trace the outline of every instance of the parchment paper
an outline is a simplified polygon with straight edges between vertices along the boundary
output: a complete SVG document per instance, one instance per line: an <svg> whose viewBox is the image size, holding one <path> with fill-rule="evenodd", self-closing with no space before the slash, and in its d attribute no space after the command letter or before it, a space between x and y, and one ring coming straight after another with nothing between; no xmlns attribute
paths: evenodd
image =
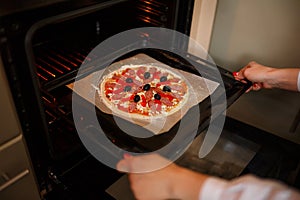
<svg viewBox="0 0 300 200"><path fill-rule="evenodd" d="M114 63L109 66L105 69L97 71L87 76L68 85L67 86L79 95L85 99L93 104L102 111L106 113L115 115L131 122L139 125L155 134L163 133L171 129L187 112L190 108L199 103L215 91L219 84L219 83L201 77L181 70L175 69L156 60L151 57L144 54L137 54L137 55ZM130 115L124 115L119 113L115 113L102 102L101 98L101 92L99 86L104 76L115 70L120 68L124 65L128 65L131 64L151 65L156 66L170 70L182 76L186 79L187 84L189 88L189 94L187 103L182 107L182 109L167 117L163 116L160 118L156 118L149 120L142 119L138 120L130 118Z"/></svg>

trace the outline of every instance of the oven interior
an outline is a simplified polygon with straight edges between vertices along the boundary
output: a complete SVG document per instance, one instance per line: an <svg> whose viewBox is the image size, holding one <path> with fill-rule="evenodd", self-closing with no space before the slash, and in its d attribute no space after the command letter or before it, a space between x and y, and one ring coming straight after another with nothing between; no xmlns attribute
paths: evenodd
<svg viewBox="0 0 300 200"><path fill-rule="evenodd" d="M39 21L31 27L27 34L25 46L28 56L28 60L31 65L30 70L31 76L36 78L38 87L37 88L38 97L42 104L41 109L42 115L44 119L46 138L50 150L51 157L56 160L61 160L77 151L82 149L82 145L77 136L72 117L72 110L71 105L72 91L65 85L74 81L81 64L87 65L98 59L99 55L90 54L90 51L101 42L111 36L133 28L149 26L169 27L174 29L177 27L180 31L180 19L175 24L175 12L179 14L178 8L179 2L166 1L162 2L152 1L148 2L140 1L122 1L119 4L114 2L102 5L97 5L89 9L85 9L74 12L65 13ZM154 55L163 57L163 54L154 50L140 50L151 53ZM109 51L114 52L118 50L112 47ZM123 56L123 58L133 55L134 51L130 54ZM117 141L123 141L127 139L123 137ZM135 142L129 139L131 143Z"/></svg>

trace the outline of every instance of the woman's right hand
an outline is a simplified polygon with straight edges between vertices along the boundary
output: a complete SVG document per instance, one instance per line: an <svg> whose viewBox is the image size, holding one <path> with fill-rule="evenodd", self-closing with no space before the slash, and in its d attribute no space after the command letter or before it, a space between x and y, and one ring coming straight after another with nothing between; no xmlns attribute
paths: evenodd
<svg viewBox="0 0 300 200"><path fill-rule="evenodd" d="M262 65L253 61L249 63L238 72L234 72L233 74L236 80L243 81L246 79L252 82L253 84L251 88L250 87L248 91L253 90L258 90L262 88L270 89L272 88L276 88L293 91L300 91L300 88L298 88L298 77L300 73L300 68L274 68Z"/></svg>
<svg viewBox="0 0 300 200"><path fill-rule="evenodd" d="M252 82L253 84L249 89L247 92L251 90L259 90L262 88L269 88L267 89L273 88L272 82L270 82L269 77L269 73L273 71L275 69L270 67L262 65L253 61L244 66L239 72L234 72L233 74L236 80L243 81L246 79Z"/></svg>
<svg viewBox="0 0 300 200"><path fill-rule="evenodd" d="M178 199L197 200L202 186L208 176L203 174L197 173L193 171L183 168L177 165L157 154L150 154L148 155L134 156L124 155L124 159L118 162L117 167L118 170L124 172L128 172L129 179L131 188L136 198L140 200L151 200L174 199Z"/></svg>

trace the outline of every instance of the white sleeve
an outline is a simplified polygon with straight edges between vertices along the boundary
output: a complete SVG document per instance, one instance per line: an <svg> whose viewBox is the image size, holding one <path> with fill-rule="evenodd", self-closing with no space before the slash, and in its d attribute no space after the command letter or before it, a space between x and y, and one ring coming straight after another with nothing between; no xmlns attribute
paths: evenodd
<svg viewBox="0 0 300 200"><path fill-rule="evenodd" d="M250 175L237 178L230 181L226 181L218 178L208 178L205 182L199 194L199 200L224 200L222 199L231 200L284 200L300 200L300 193L294 189L290 188L283 184L274 180L261 179Z"/></svg>
<svg viewBox="0 0 300 200"><path fill-rule="evenodd" d="M299 70L297 83L298 90L300 93L300 72Z"/></svg>

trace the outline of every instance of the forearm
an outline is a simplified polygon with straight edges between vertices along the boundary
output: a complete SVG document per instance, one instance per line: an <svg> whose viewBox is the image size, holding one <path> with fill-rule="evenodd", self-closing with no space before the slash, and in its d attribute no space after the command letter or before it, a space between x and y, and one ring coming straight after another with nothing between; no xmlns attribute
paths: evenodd
<svg viewBox="0 0 300 200"><path fill-rule="evenodd" d="M258 90L262 88L268 89L273 88L277 88L287 90L296 91L300 91L300 85L299 74L300 68L275 68L267 66L262 65L253 61L249 63L238 72L233 73L235 79L242 81L246 79L252 82L254 84L248 90Z"/></svg>
<svg viewBox="0 0 300 200"><path fill-rule="evenodd" d="M266 73L266 82L273 88L285 89L286 90L298 91L298 87L297 84L300 68L282 68L280 69L274 69L269 71L267 75Z"/></svg>
<svg viewBox="0 0 300 200"><path fill-rule="evenodd" d="M199 192L201 189L204 183L208 177L207 175L202 174L191 171L184 168L180 168L180 170L173 181L172 197L175 197L175 199L190 200L199 200Z"/></svg>
<svg viewBox="0 0 300 200"><path fill-rule="evenodd" d="M132 172L128 174L131 188L137 200L138 199L170 199L193 200L198 200L200 191L203 183L206 180L207 176L184 168L177 165L162 157L157 154L149 154L151 155L139 156L132 156L124 155L124 159L120 161L117 165L117 169L120 171L126 171Z"/></svg>

